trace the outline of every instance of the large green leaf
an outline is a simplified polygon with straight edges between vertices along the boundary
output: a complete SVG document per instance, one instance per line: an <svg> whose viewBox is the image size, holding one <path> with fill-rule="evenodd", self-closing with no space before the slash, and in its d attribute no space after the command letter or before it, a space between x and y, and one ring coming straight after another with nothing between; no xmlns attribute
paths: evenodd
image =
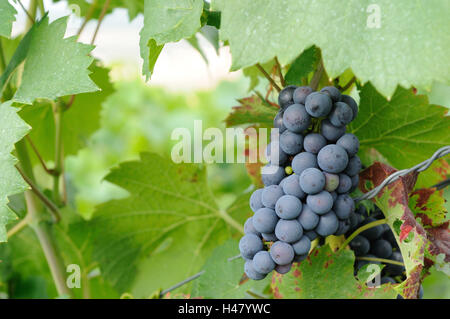
<svg viewBox="0 0 450 319"><path fill-rule="evenodd" d="M298 85L298 86L302 84L302 78L307 77L309 73L313 71L316 63L319 58L319 55L316 48L314 47L309 48L302 52L302 54L294 60L285 76L286 84L291 85Z"/></svg>
<svg viewBox="0 0 450 319"><path fill-rule="evenodd" d="M144 296L160 288L164 288L184 279L198 270L215 247L226 240L237 230L242 231L242 225L231 219L229 214L218 209L213 196L206 183L206 172L204 168L191 164L174 164L169 160L153 154L143 153L139 162L127 162L122 164L107 176L106 180L123 188L130 193L128 198L121 200L114 200L99 206L92 222L92 226L95 230L94 240L95 244L94 253L95 259L100 262L102 273L122 292L135 282L134 295Z"/></svg>
<svg viewBox="0 0 450 319"><path fill-rule="evenodd" d="M201 25L200 19L203 9L203 0L145 0L144 5L144 25L140 34L140 44L141 56L144 61L143 68L143 73L148 79L151 76L156 60L165 44L169 42L175 42L185 38L190 38L200 29Z"/></svg>
<svg viewBox="0 0 450 319"><path fill-rule="evenodd" d="M10 37L12 29L12 25L15 20L16 20L15 16L17 12L13 6L7 1L9 0L4 0L0 1L0 36L9 37Z"/></svg>
<svg viewBox="0 0 450 319"><path fill-rule="evenodd" d="M69 95L95 91L100 90L90 78L88 68L94 59L88 55L92 51L93 46L77 43L75 37L64 38L67 25L67 17L61 18L49 24L47 16L41 23L35 26L32 30L30 42L27 48L25 65L21 84L14 97L15 102L27 104L32 104L37 98L43 98L52 100L58 97Z"/></svg>
<svg viewBox="0 0 450 319"><path fill-rule="evenodd" d="M450 83L450 64L446 62L450 52L450 35L447 31L449 27L450 2L435 0L399 1L381 0L374 2L370 0L333 0L319 1L301 0L297 1L283 0L214 0L213 7L222 12L220 36L222 40L228 40L233 58L232 71L259 63L263 63L277 56L284 65L294 60L299 54L313 44L321 48L326 70L331 77L336 77L349 67L362 82L371 81L384 96L392 96L398 84L408 88L413 85L420 88L430 88L434 80L444 83ZM379 17L380 21L379 28L375 21Z"/></svg>
<svg viewBox="0 0 450 319"><path fill-rule="evenodd" d="M350 125L348 130L358 136L361 145L360 152L363 161L366 165L371 163L370 157L371 149L376 149L390 164L399 169L411 167L428 158L440 147L450 144L450 117L445 116L449 109L442 107L428 104L426 96L416 95L409 90L399 88L389 102L372 87L368 84L361 88L359 111L357 118Z"/></svg>
<svg viewBox="0 0 450 319"><path fill-rule="evenodd" d="M18 109L11 106L11 102L0 104L0 121L1 125L0 130L0 242L5 242L7 239L6 229L5 225L18 218L7 205L9 201L8 196L20 193L27 189L27 185L24 181L15 167L17 160L11 154L14 148L15 143L22 139L26 135L30 128L17 114Z"/></svg>
<svg viewBox="0 0 450 319"><path fill-rule="evenodd" d="M370 288L366 286L364 282L358 280L354 275L354 255L352 250L345 250L341 252L335 253L331 250L329 246L326 245L319 248L314 249L306 259L300 263L294 263L292 269L288 274L282 275L274 273L272 281L272 287L275 298L282 298L291 299L295 298L304 299L314 299L318 298L329 299L352 299L359 298L391 299L396 298L397 292L393 289L391 285L383 285L379 288Z"/></svg>

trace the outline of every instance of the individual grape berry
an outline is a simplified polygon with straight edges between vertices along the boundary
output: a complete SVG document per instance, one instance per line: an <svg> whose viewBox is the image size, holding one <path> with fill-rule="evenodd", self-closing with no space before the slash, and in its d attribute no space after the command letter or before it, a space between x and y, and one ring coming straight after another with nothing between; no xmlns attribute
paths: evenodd
<svg viewBox="0 0 450 319"><path fill-rule="evenodd" d="M351 214L355 209L355 206L354 201L349 195L345 194L340 194L334 202L333 209L339 219L343 220L349 218Z"/></svg>
<svg viewBox="0 0 450 319"><path fill-rule="evenodd" d="M310 239L306 236L302 236L300 240L292 244L292 246L296 255L301 255L308 254L309 251L311 247L311 243Z"/></svg>
<svg viewBox="0 0 450 319"><path fill-rule="evenodd" d="M253 262L252 260L249 260L245 262L244 267L244 271L248 278L252 279L253 280L261 280L265 278L267 276L258 272L254 269Z"/></svg>
<svg viewBox="0 0 450 319"><path fill-rule="evenodd" d="M338 145L344 148L347 152L349 157L356 155L359 149L360 145L358 138L353 134L349 133L346 133L341 137L337 140L336 145Z"/></svg>
<svg viewBox="0 0 450 319"><path fill-rule="evenodd" d="M270 249L270 255L275 263L278 265L286 265L290 264L293 260L294 256L294 251L291 245L287 243L280 241L275 241L277 242L273 243ZM275 270L277 270L276 267Z"/></svg>
<svg viewBox="0 0 450 319"><path fill-rule="evenodd" d="M274 269L276 265L275 263L270 256L269 252L267 251L258 251L253 258L253 267L255 271L262 274L266 274L270 273Z"/></svg>
<svg viewBox="0 0 450 319"><path fill-rule="evenodd" d="M387 264L385 268L384 267L385 272L395 277L396 276L402 275L405 271L405 267L403 266L396 265L392 264ZM389 259L394 261L403 262L403 259L401 253L398 251L394 251L391 255Z"/></svg>
<svg viewBox="0 0 450 319"><path fill-rule="evenodd" d="M330 144L321 149L317 156L318 166L323 170L327 172L334 173L339 173L343 171L347 167L348 161L348 157L347 153L343 148L339 146L334 144Z"/></svg>
<svg viewBox="0 0 450 319"><path fill-rule="evenodd" d="M299 104L303 104L304 106L307 96L309 95L313 92L312 88L307 86L301 86L296 89L293 94L293 99L294 103Z"/></svg>
<svg viewBox="0 0 450 319"><path fill-rule="evenodd" d="M275 267L275 271L280 274L285 274L289 272L292 266L292 263L290 263L286 265L278 265Z"/></svg>
<svg viewBox="0 0 450 319"><path fill-rule="evenodd" d="M260 233L254 228L253 221L253 217L251 217L247 219L244 225L244 233L247 234L254 234L260 237Z"/></svg>
<svg viewBox="0 0 450 319"><path fill-rule="evenodd" d="M341 194L349 192L352 186L352 181L350 177L348 175L344 174L340 173L342 174L339 174L339 184L337 190L336 188L336 193Z"/></svg>
<svg viewBox="0 0 450 319"><path fill-rule="evenodd" d="M336 102L333 107L329 115L329 119L331 123L335 126L344 126L348 124L352 121L353 115L352 109L345 103L341 102Z"/></svg>
<svg viewBox="0 0 450 319"><path fill-rule="evenodd" d="M363 205L359 205L357 209L356 208L356 213L362 216L363 218L364 219L368 217L369 215L365 206Z"/></svg>
<svg viewBox="0 0 450 319"><path fill-rule="evenodd" d="M337 141L339 138L345 134L346 128L345 126L337 127L331 124L331 123L328 119L321 121L321 127L320 131L321 133L328 141L333 142Z"/></svg>
<svg viewBox="0 0 450 319"><path fill-rule="evenodd" d="M316 168L318 167L317 162L317 156L311 153L307 152L302 152L294 156L294 157L291 164L292 168L295 173L296 174L300 176L303 171L309 168Z"/></svg>
<svg viewBox="0 0 450 319"><path fill-rule="evenodd" d="M318 236L318 234L313 230L309 231L308 231L305 233L303 234L306 236L312 241L316 239Z"/></svg>
<svg viewBox="0 0 450 319"><path fill-rule="evenodd" d="M366 230L361 233L361 234L367 238L372 241L376 240L381 236L383 232L383 228L382 225L378 225L378 226L373 227ZM361 224L361 226L365 225L372 222L376 221L376 219L372 217L367 217Z"/></svg>
<svg viewBox="0 0 450 319"><path fill-rule="evenodd" d="M261 233L262 236L264 240L270 242L274 242L278 240L275 234L273 233Z"/></svg>
<svg viewBox="0 0 450 319"><path fill-rule="evenodd" d="M253 219L253 225L256 230L261 233L273 233L275 229L276 225L278 221L278 218L274 210L269 208L261 208L254 214Z"/></svg>
<svg viewBox="0 0 450 319"><path fill-rule="evenodd" d="M398 245L393 232L389 229L390 230L383 233L383 238L389 242L393 247L397 247Z"/></svg>
<svg viewBox="0 0 450 319"><path fill-rule="evenodd" d="M306 168L301 174L299 180L300 186L305 193L310 194L316 194L320 192L324 189L325 185L325 177L323 173L319 169L315 168Z"/></svg>
<svg viewBox="0 0 450 319"><path fill-rule="evenodd" d="M361 235L357 235L349 244L350 248L354 251L356 257L357 256L362 256L367 254L370 250L370 244L369 240L365 237Z"/></svg>
<svg viewBox="0 0 450 319"><path fill-rule="evenodd" d="M276 214L281 218L286 219L292 219L297 218L302 210L302 203L297 197L290 195L285 195L281 197L280 197L276 203L275 210Z"/></svg>
<svg viewBox="0 0 450 319"><path fill-rule="evenodd" d="M293 104L293 94L295 90L297 87L293 85L290 85L281 90L278 96L278 105L279 103L281 109L285 109L286 108L290 105Z"/></svg>
<svg viewBox="0 0 450 319"><path fill-rule="evenodd" d="M360 171L362 166L360 159L357 155L354 155L354 156L350 158L346 168L345 171L346 174L350 176L354 176L358 174L359 174Z"/></svg>
<svg viewBox="0 0 450 319"><path fill-rule="evenodd" d="M321 134L317 133L310 133L304 137L303 146L306 151L311 153L316 154L320 151L320 149L327 145L327 141L326 140Z"/></svg>
<svg viewBox="0 0 450 319"><path fill-rule="evenodd" d="M327 86L327 87L322 88L320 92L327 94L332 100L333 102L337 102L340 101L341 97L341 94L339 90L335 87L331 86Z"/></svg>
<svg viewBox="0 0 450 319"><path fill-rule="evenodd" d="M250 206L253 212L255 212L260 208L264 207L263 203L262 205L261 197L263 189L256 189L252 194L250 198Z"/></svg>
<svg viewBox="0 0 450 319"><path fill-rule="evenodd" d="M346 95L341 95L341 102L343 102L347 104L352 110L353 115L352 119L353 121L356 117L358 113L358 108L357 104L354 99L350 96Z"/></svg>
<svg viewBox="0 0 450 319"><path fill-rule="evenodd" d="M355 175L351 177L352 186L349 192L351 193L352 192L358 188L359 182L359 175Z"/></svg>
<svg viewBox="0 0 450 319"><path fill-rule="evenodd" d="M239 247L241 254L243 257L248 259L252 259L255 254L259 251L263 250L263 245L262 241L257 235L253 234L246 234L241 238L239 243Z"/></svg>
<svg viewBox="0 0 450 319"><path fill-rule="evenodd" d="M319 215L313 212L311 208L306 204L304 204L301 212L298 218L297 219L301 225L304 230L313 230L317 225L319 221Z"/></svg>
<svg viewBox="0 0 450 319"><path fill-rule="evenodd" d="M295 196L301 199L305 198L306 195L301 188L299 182L299 176L295 174L291 175L290 175L283 179L281 183L280 184L282 187L285 194Z"/></svg>
<svg viewBox="0 0 450 319"><path fill-rule="evenodd" d="M334 174L326 172L323 172L323 173L325 177L325 187L324 187L326 191L331 192L335 191L338 188L339 184L339 175Z"/></svg>
<svg viewBox="0 0 450 319"><path fill-rule="evenodd" d="M330 112L332 108L332 101L330 97L326 94L319 92L314 92L307 96L305 104L306 112L313 117L318 118L327 116Z"/></svg>
<svg viewBox="0 0 450 319"><path fill-rule="evenodd" d="M329 211L329 212L321 216L318 225L315 230L320 236L325 237L326 237L333 234L338 230L339 224L338 218L337 218L335 213L333 211Z"/></svg>
<svg viewBox="0 0 450 319"><path fill-rule="evenodd" d="M311 120L310 116L307 112L304 105L298 104L293 104L287 108L284 112L283 119L283 123L286 128L292 132L296 133L300 133L307 129L311 125Z"/></svg>
<svg viewBox="0 0 450 319"><path fill-rule="evenodd" d="M335 236L339 236L345 234L350 228L350 222L347 218L346 220L339 220L339 224L338 228L334 234Z"/></svg>
<svg viewBox="0 0 450 319"><path fill-rule="evenodd" d="M292 261L299 263L304 260L308 257L308 253L301 255L295 255L294 260Z"/></svg>
<svg viewBox="0 0 450 319"><path fill-rule="evenodd" d="M274 120L273 124L274 128L278 128L279 130L279 134L283 133L286 129L286 128L283 123L283 114L285 114L281 111L279 111L275 117Z"/></svg>
<svg viewBox="0 0 450 319"><path fill-rule="evenodd" d="M308 195L306 200L307 204L316 214L321 215L325 214L330 211L333 205L333 200L332 196L329 192L325 191L321 191L320 193L312 195Z"/></svg>
<svg viewBox="0 0 450 319"><path fill-rule="evenodd" d="M278 199L284 195L284 193L281 186L277 185L271 185L264 188L262 193L261 196L261 201L264 206L270 208L274 209L277 201L278 201Z"/></svg>
<svg viewBox="0 0 450 319"><path fill-rule="evenodd" d="M278 185L285 176L286 175L284 167L268 164L262 168L261 175L263 183L266 186L274 185Z"/></svg>
<svg viewBox="0 0 450 319"><path fill-rule="evenodd" d="M337 199L338 195L335 191L331 192L330 193L332 197L333 201L333 202Z"/></svg>
<svg viewBox="0 0 450 319"><path fill-rule="evenodd" d="M297 220L288 220L280 219L277 224L275 228L275 234L279 240L284 241L282 242L292 243L297 241L301 238L303 234L303 230L300 224Z"/></svg>
<svg viewBox="0 0 450 319"><path fill-rule="evenodd" d="M303 146L303 137L301 134L297 134L292 132L288 130L286 130L281 134L279 139L280 141L280 146L283 151L287 154L292 155L294 155L298 153L302 150Z"/></svg>
<svg viewBox="0 0 450 319"><path fill-rule="evenodd" d="M388 259L392 254L392 247L390 243L386 240L382 239L375 240L377 241L372 242L371 248L371 252L378 257Z"/></svg>
<svg viewBox="0 0 450 319"><path fill-rule="evenodd" d="M350 230L354 230L361 222L362 220L362 216L356 213L357 212L352 212L350 215L349 219L350 221Z"/></svg>
<svg viewBox="0 0 450 319"><path fill-rule="evenodd" d="M266 157L269 163L273 165L280 166L284 165L288 160L288 156L281 148L278 141L273 141L267 145L266 150Z"/></svg>

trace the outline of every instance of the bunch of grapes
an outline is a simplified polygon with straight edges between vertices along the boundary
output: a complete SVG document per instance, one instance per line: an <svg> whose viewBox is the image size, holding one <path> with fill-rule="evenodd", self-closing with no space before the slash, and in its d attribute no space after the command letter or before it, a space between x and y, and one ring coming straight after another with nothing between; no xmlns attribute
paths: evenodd
<svg viewBox="0 0 450 319"><path fill-rule="evenodd" d="M274 127L278 129L272 136L266 152L269 163L262 169L262 181L266 187L257 190L251 195L250 206L255 214L246 221L244 228L245 234L239 244L241 255L245 260L245 273L251 279L260 280L273 270L281 274L287 273L294 262L300 262L307 257L313 240L319 237L324 238L330 235L344 235L350 228L350 217L355 209L354 201L349 195L357 186L359 182L358 174L361 168L361 163L358 156L359 142L356 136L346 132L346 125L357 117L358 105L351 96L341 94L337 88L331 86L325 87L319 92L315 92L309 87L288 86L281 91L278 98L280 109L274 120Z"/></svg>

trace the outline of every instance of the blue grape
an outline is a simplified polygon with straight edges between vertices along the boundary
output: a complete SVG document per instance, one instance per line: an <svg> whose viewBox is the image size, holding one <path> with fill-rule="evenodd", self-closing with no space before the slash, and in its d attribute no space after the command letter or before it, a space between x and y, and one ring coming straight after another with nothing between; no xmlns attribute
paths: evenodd
<svg viewBox="0 0 450 319"><path fill-rule="evenodd" d="M304 105L298 104L293 104L287 108L284 112L283 119L283 123L286 128L291 131L295 133L300 133L307 129L311 125L311 120L310 116L307 112Z"/></svg>
<svg viewBox="0 0 450 319"><path fill-rule="evenodd" d="M292 246L296 255L301 255L308 254L309 251L311 247L311 243L310 239L306 236L302 236L300 240L292 244Z"/></svg>
<svg viewBox="0 0 450 319"><path fill-rule="evenodd" d="M297 197L290 195L285 195L281 197L280 197L276 203L275 210L278 217L285 219L292 219L297 218L302 210L302 203Z"/></svg>
<svg viewBox="0 0 450 319"><path fill-rule="evenodd" d="M350 226L350 222L347 218L347 220L341 220L339 221L339 225L337 230L334 234L334 235L339 236L344 234L349 230Z"/></svg>
<svg viewBox="0 0 450 319"><path fill-rule="evenodd" d="M307 96L313 92L312 88L307 86L301 86L296 89L293 94L293 99L294 103L299 104L303 104L304 106Z"/></svg>
<svg viewBox="0 0 450 319"><path fill-rule="evenodd" d="M357 214L356 212L352 212L350 215L349 219L350 221L350 229L353 230L355 229L362 220L362 219L361 215Z"/></svg>
<svg viewBox="0 0 450 319"><path fill-rule="evenodd" d="M297 255L295 256L293 261L299 263L304 260L308 257L308 253L301 255Z"/></svg>
<svg viewBox="0 0 450 319"><path fill-rule="evenodd" d="M281 186L277 185L271 185L264 188L262 193L261 196L261 201L264 206L270 208L274 209L277 201L278 201L278 199L284 195L284 193Z"/></svg>
<svg viewBox="0 0 450 319"><path fill-rule="evenodd" d="M321 149L317 156L318 166L323 170L327 172L334 173L339 173L345 170L349 161L347 153L343 148L339 146L334 144L330 144Z"/></svg>
<svg viewBox="0 0 450 319"><path fill-rule="evenodd" d="M377 240L382 235L383 231L384 230L382 225L378 225L378 226L373 227L366 230L361 233L361 235L365 236L367 238L372 241ZM376 219L372 217L367 217L361 224L361 226L365 225L372 222L376 221Z"/></svg>
<svg viewBox="0 0 450 319"><path fill-rule="evenodd" d="M252 260L249 260L245 262L244 267L244 271L248 278L252 279L253 280L261 280L265 278L267 276L258 272L254 269L253 262Z"/></svg>
<svg viewBox="0 0 450 319"><path fill-rule="evenodd" d="M346 133L341 137L337 140L336 145L338 145L344 148L347 152L349 157L356 155L359 149L360 145L358 138L353 134L349 133Z"/></svg>
<svg viewBox="0 0 450 319"><path fill-rule="evenodd" d="M288 156L281 148L278 141L273 141L267 145L266 150L266 157L270 164L278 166L284 165L287 161L288 160Z"/></svg>
<svg viewBox="0 0 450 319"><path fill-rule="evenodd" d="M328 95L320 92L314 92L309 95L306 99L305 106L307 113L313 117L318 118L326 116L329 114L332 108L332 101Z"/></svg>
<svg viewBox="0 0 450 319"><path fill-rule="evenodd" d="M346 194L343 194L338 196L334 203L333 208L334 211L339 219L343 220L349 218L351 214L355 209L355 206L354 201L350 196Z"/></svg>
<svg viewBox="0 0 450 319"><path fill-rule="evenodd" d="M398 246L396 239L393 232L392 232L389 227L389 230L385 231L383 235L382 235L384 239L385 239L394 247Z"/></svg>
<svg viewBox="0 0 450 319"><path fill-rule="evenodd" d="M316 168L318 167L317 162L317 156L311 153L307 152L302 152L294 156L294 157L291 164L292 169L294 173L300 176L302 172L306 169L311 168Z"/></svg>
<svg viewBox="0 0 450 319"><path fill-rule="evenodd" d="M356 117L358 113L358 108L357 104L354 99L350 96L346 95L341 95L341 102L343 102L347 104L352 110L353 115L352 119L353 121Z"/></svg>
<svg viewBox="0 0 450 319"><path fill-rule="evenodd" d="M339 175L334 174L326 172L323 172L323 173L325 177L325 190L329 192L333 192L338 188L339 184Z"/></svg>
<svg viewBox="0 0 450 319"><path fill-rule="evenodd" d="M319 216L315 213L312 210L307 204L304 204L301 212L300 215L297 220L298 220L304 230L310 230L314 229L317 225L319 221Z"/></svg>
<svg viewBox="0 0 450 319"><path fill-rule="evenodd" d="M262 236L264 240L269 242L273 242L278 240L275 234L273 233L261 233Z"/></svg>
<svg viewBox="0 0 450 319"><path fill-rule="evenodd" d="M290 243L298 241L302 236L303 234L303 230L300 224L297 220L288 220L280 219L277 224L275 228L275 234L279 240L283 241L284 242Z"/></svg>
<svg viewBox="0 0 450 319"><path fill-rule="evenodd" d="M306 151L311 153L316 154L320 151L320 149L327 145L327 141L326 140L321 134L315 133L310 133L304 137L303 146Z"/></svg>
<svg viewBox="0 0 450 319"><path fill-rule="evenodd" d="M341 94L339 90L335 87L331 86L327 86L327 87L322 88L320 92L327 94L333 101L333 102L337 102L340 101L341 98Z"/></svg>
<svg viewBox="0 0 450 319"><path fill-rule="evenodd" d="M320 193L312 195L308 195L306 200L307 204L316 214L321 215L325 214L330 211L333 205L333 200L332 196L329 192L325 191L321 191Z"/></svg>
<svg viewBox="0 0 450 319"><path fill-rule="evenodd" d="M263 189L256 189L252 194L250 198L250 206L253 212L255 212L260 208L264 207L261 200L261 196Z"/></svg>
<svg viewBox="0 0 450 319"><path fill-rule="evenodd" d="M269 208L261 208L254 214L253 219L253 225L256 230L261 233L273 233L275 229L275 227L278 221L278 218L274 210Z"/></svg>
<svg viewBox="0 0 450 319"><path fill-rule="evenodd" d="M340 194L349 192L352 186L352 181L350 177L348 175L344 174L340 173L342 174L339 174L339 184L337 190L336 188L336 192Z"/></svg>
<svg viewBox="0 0 450 319"><path fill-rule="evenodd" d="M349 161L345 170L345 173L350 176L354 176L358 174L359 174L360 171L362 166L360 159L357 155L355 155L349 159Z"/></svg>
<svg viewBox="0 0 450 319"><path fill-rule="evenodd" d="M359 205L356 211L356 213L360 215L365 218L367 218L369 216L369 212L368 214L366 207L363 205Z"/></svg>
<svg viewBox="0 0 450 319"><path fill-rule="evenodd" d="M331 124L331 123L328 119L321 121L321 127L320 131L323 136L329 141L334 142L338 140L339 138L345 134L346 128L345 126L337 127Z"/></svg>
<svg viewBox="0 0 450 319"><path fill-rule="evenodd" d="M338 219L333 211L329 211L329 212L321 216L318 225L315 230L320 236L325 237L334 234L337 230L339 226L339 222Z"/></svg>
<svg viewBox="0 0 450 319"><path fill-rule="evenodd" d="M286 265L290 264L293 260L294 256L294 251L291 245L287 243L280 241L275 241L277 242L273 243L270 249L270 255L275 263L278 265ZM276 267L275 270L277 270Z"/></svg>
<svg viewBox="0 0 450 319"><path fill-rule="evenodd" d="M333 201L335 201L338 195L335 191L331 192L330 193L332 197Z"/></svg>
<svg viewBox="0 0 450 319"><path fill-rule="evenodd" d="M292 266L292 263L290 263L286 265L278 265L275 267L275 271L280 274L285 274L289 272Z"/></svg>
<svg viewBox="0 0 450 319"><path fill-rule="evenodd" d="M255 254L263 249L263 245L262 241L257 235L253 234L245 234L241 239L239 243L239 247L241 254L244 258L251 259L252 259Z"/></svg>
<svg viewBox="0 0 450 319"><path fill-rule="evenodd" d="M253 258L253 267L256 272L263 274L267 274L273 270L275 270L274 269L276 265L275 263L270 256L269 252L267 251L258 251Z"/></svg>
<svg viewBox="0 0 450 319"><path fill-rule="evenodd" d="M300 186L305 193L310 194L316 194L320 192L324 189L325 185L325 177L324 175L319 169L315 168L307 168L301 173L299 181L300 181Z"/></svg>
<svg viewBox="0 0 450 319"><path fill-rule="evenodd" d="M284 167L268 164L267 165L263 167L261 172L262 180L265 186L276 185L278 185L280 182L285 176L286 175Z"/></svg>
<svg viewBox="0 0 450 319"><path fill-rule="evenodd" d="M303 234L306 236L312 241L316 239L318 236L318 234L313 230L309 231L308 231L305 233Z"/></svg>
<svg viewBox="0 0 450 319"><path fill-rule="evenodd" d="M291 175L287 176L289 177L284 178L280 184L282 187L285 194L295 196L301 199L305 198L306 195L302 190L299 183L299 176L295 174Z"/></svg>
<svg viewBox="0 0 450 319"><path fill-rule="evenodd" d="M292 132L288 130L285 130L280 136L279 140L281 149L287 154L292 155L294 155L298 153L302 150L303 146L303 137L301 134L297 134Z"/></svg>
<svg viewBox="0 0 450 319"><path fill-rule="evenodd" d="M371 248L371 252L378 257L388 259L392 254L392 247L390 243L386 240L382 239L375 240L377 241L372 242Z"/></svg>
<svg viewBox="0 0 450 319"><path fill-rule="evenodd" d="M278 128L280 134L284 132L286 129L286 128L283 123L283 112L281 111L279 112L278 112L274 119L273 126L274 124L274 128Z"/></svg>
<svg viewBox="0 0 450 319"><path fill-rule="evenodd" d="M341 102L336 102L333 107L329 115L329 119L331 123L335 126L344 126L348 124L352 121L353 116L353 112L351 108L345 103Z"/></svg>
<svg viewBox="0 0 450 319"><path fill-rule="evenodd" d="M253 217L251 217L247 219L244 225L244 233L247 234L254 234L258 236L260 236L260 233L254 228L253 221Z"/></svg>
<svg viewBox="0 0 450 319"><path fill-rule="evenodd" d="M351 177L352 186L350 190L350 192L352 192L358 188L359 182L359 175L355 175Z"/></svg>
<svg viewBox="0 0 450 319"><path fill-rule="evenodd" d="M367 254L370 250L370 243L368 239L361 235L357 235L349 244L349 245L354 252L356 257L357 256L362 256Z"/></svg>
<svg viewBox="0 0 450 319"><path fill-rule="evenodd" d="M293 85L291 85L284 88L284 89L280 91L278 98L278 105L279 103L281 109L285 109L286 108L290 105L293 104L293 94L295 90L297 87Z"/></svg>

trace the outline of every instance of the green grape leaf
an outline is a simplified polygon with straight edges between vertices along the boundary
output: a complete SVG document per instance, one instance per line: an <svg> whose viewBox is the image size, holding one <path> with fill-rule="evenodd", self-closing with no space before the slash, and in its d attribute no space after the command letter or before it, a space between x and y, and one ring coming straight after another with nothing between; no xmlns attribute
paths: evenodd
<svg viewBox="0 0 450 319"><path fill-rule="evenodd" d="M349 67L363 83L370 81L384 96L391 96L399 84L407 88L413 85L420 88L430 88L434 80L444 83L450 83L450 63L436 63L436 61L447 61L450 50L450 35L447 31L449 24L448 18L450 10L448 2L437 0L399 1L380 0L375 3L370 0L350 0L345 2L330 0L325 1L253 0L215 0L212 5L213 9L222 11L220 35L222 41L228 40L233 58L232 71L258 63L263 63L277 56L282 64L288 64L296 58L298 54L314 44L321 48L325 67L329 76L336 77Z"/></svg>
<svg viewBox="0 0 450 319"><path fill-rule="evenodd" d="M366 299L370 298L381 299L392 299L397 296L397 292L390 286L382 286L378 288L372 287L368 287L354 276L354 262L355 258L352 250L346 250L339 252L333 252L327 244L319 248L315 248L305 260L300 263L294 263L289 273L282 275L275 273L273 274L271 287L275 298L294 299L314 299L318 298L329 299Z"/></svg>
<svg viewBox="0 0 450 319"><path fill-rule="evenodd" d="M144 61L143 68L143 74L149 79L153 71L154 66L159 55L164 45L169 42L176 42L185 38L190 38L200 29L201 25L200 18L203 11L203 0L145 0L144 5L144 25L140 34L140 46L141 56Z"/></svg>
<svg viewBox="0 0 450 319"><path fill-rule="evenodd" d="M191 164L176 164L155 154L143 153L140 161L122 163L119 167L111 171L106 180L123 188L130 194L126 199L110 201L98 207L90 226L95 230L94 239L94 258L100 262L102 274L121 292L133 285L131 293L138 296L147 295L159 288L172 285L197 272L215 247L231 237L232 233L243 232L243 227L230 214L218 209L213 196L206 183L206 168Z"/></svg>
<svg viewBox="0 0 450 319"><path fill-rule="evenodd" d="M430 226L435 227L440 225L447 221L447 214L445 206L445 200L443 196L443 191L436 190L436 188L424 188L413 191L410 195L409 202L409 207L414 214L415 217L421 219L421 224L426 227Z"/></svg>
<svg viewBox="0 0 450 319"><path fill-rule="evenodd" d="M234 107L232 111L225 120L227 127L235 126L245 124L260 124L267 127L273 127L273 120L278 110L275 106L269 106L262 101L260 97L254 95L247 98L239 99L238 101L241 105Z"/></svg>
<svg viewBox="0 0 450 319"><path fill-rule="evenodd" d="M100 126L100 114L103 102L114 92L114 88L109 79L109 69L103 67L98 63L93 63L89 69L92 73L91 77L94 82L102 90L94 92L78 94L69 109L63 113L62 122L62 140L65 155L73 155L86 145L89 138ZM20 113L21 117L34 128L30 133L30 137L44 160L54 160L55 143L47 143L55 140L55 123L51 104L45 101L41 101L29 106L25 106ZM66 103L72 98L64 97ZM33 154L31 148L29 154Z"/></svg>
<svg viewBox="0 0 450 319"><path fill-rule="evenodd" d="M31 104L38 98L53 100L58 97L74 94L89 92L93 92L99 90L95 84L89 77L88 67L92 64L93 58L88 55L92 50L93 46L77 43L75 37L63 38L66 31L68 17L61 18L49 24L46 16L42 22L36 25L29 33L31 37L29 45L27 47L26 58L21 85L16 93L14 97L14 101L26 104Z"/></svg>
<svg viewBox="0 0 450 319"><path fill-rule="evenodd" d="M0 129L0 242L7 241L6 225L12 221L18 219L8 206L9 201L8 197L22 192L26 190L28 186L24 181L15 167L17 160L11 153L13 151L15 143L22 139L28 132L30 128L17 114L18 109L11 106L12 102L7 102L0 105L0 123L2 123Z"/></svg>
<svg viewBox="0 0 450 319"><path fill-rule="evenodd" d="M250 82L248 90L251 91L257 87L262 79L266 82L263 83L268 83L267 79L266 79L262 73L255 65L251 66L243 69L243 75L250 79ZM271 60L261 65L265 71L269 74L274 78L272 70L276 67L276 63L274 59Z"/></svg>
<svg viewBox="0 0 450 319"><path fill-rule="evenodd" d="M376 91L372 85L368 84L360 90L360 100L358 117L348 126L348 131L358 136L361 145L359 154L366 165L371 164L370 155L373 149L380 153L390 164L398 169L409 168L427 159L437 150L441 147L450 144L450 117L446 116L448 109L438 106L428 104L426 96L416 95L410 90L398 88L390 101L386 99Z"/></svg>
<svg viewBox="0 0 450 319"><path fill-rule="evenodd" d="M249 297L248 291L261 295L263 291L270 283L270 275L266 279L261 281L254 281L247 278L243 281L244 269L244 265L245 261L241 258L229 261L228 258L239 255L238 241L233 240L229 240L222 245L216 248L206 262L203 268L205 273L193 282L193 286L191 294L193 297L214 298L218 299L225 298L237 299Z"/></svg>
<svg viewBox="0 0 450 319"><path fill-rule="evenodd" d="M303 51L292 63L288 71L285 76L285 80L287 85L295 85L299 86L302 85L302 78L307 77L309 73L313 71L319 57L317 49L313 46Z"/></svg>
<svg viewBox="0 0 450 319"><path fill-rule="evenodd" d="M2 0L4 1L0 1L0 36L6 37L10 38L12 30L12 25L13 23L16 19L15 14L16 16L17 12L13 6L6 0Z"/></svg>

